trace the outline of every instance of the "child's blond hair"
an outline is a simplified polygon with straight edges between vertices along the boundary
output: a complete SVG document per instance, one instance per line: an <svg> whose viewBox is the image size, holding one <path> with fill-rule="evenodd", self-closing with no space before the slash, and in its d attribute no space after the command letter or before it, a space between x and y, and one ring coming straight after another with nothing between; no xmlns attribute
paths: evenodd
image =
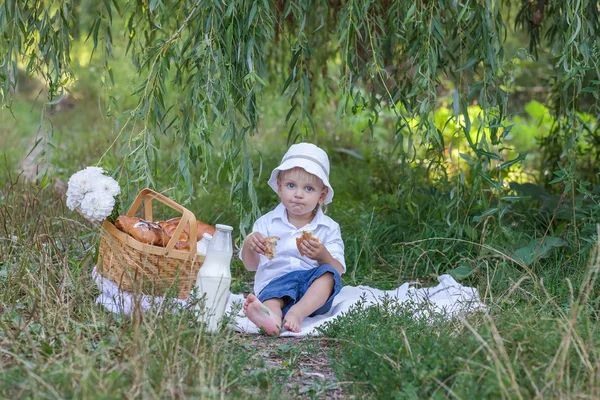
<svg viewBox="0 0 600 400"><path fill-rule="evenodd" d="M291 169L280 171L278 177L278 183L281 183L281 180L287 177L294 180L306 179L311 183L319 184L320 186L324 186L324 185L321 179L315 175L308 172L304 169L300 167L296 167Z"/></svg>

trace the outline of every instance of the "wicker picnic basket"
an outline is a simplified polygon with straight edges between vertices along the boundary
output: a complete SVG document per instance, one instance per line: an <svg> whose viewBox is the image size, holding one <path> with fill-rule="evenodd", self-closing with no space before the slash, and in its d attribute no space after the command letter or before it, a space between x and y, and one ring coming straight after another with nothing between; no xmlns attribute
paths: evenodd
<svg viewBox="0 0 600 400"><path fill-rule="evenodd" d="M156 200L181 213L181 220L166 247L157 246L141 243L128 234L116 228L113 223L105 221L101 230L101 240L99 249L97 269L99 274L115 282L123 290L130 292L157 295L162 295L170 290L181 299L188 298L205 257L196 253L197 232L196 228L196 219L193 213L167 197L150 189L146 188L139 193L126 215L132 218L140 206L144 203L144 219L152 222L152 201ZM177 250L173 248L184 228L189 223L189 250Z"/></svg>

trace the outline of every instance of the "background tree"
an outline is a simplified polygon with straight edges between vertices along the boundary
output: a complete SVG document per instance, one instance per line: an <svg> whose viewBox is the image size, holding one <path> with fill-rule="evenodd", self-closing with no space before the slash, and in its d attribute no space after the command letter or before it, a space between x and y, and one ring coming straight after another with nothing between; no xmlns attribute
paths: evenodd
<svg viewBox="0 0 600 400"><path fill-rule="evenodd" d="M0 1L2 105L10 106L20 62L29 74L40 74L48 85L47 106L55 105L64 98L68 83L74 79L71 50L73 39L86 34L104 65L101 81L107 88L114 84L115 67L111 62L114 36L127 37L127 52L142 81L135 92L136 106L127 112L118 137L129 145L125 167L151 185L159 156L157 144L165 135L179 142L181 155L177 174L191 196L195 186L189 169L195 164L208 165L214 146L224 149L225 158L220 171L232 181L232 198L245 210L258 214L248 136L260 134L258 106L266 89L277 91L288 103L288 143L311 136L315 129L312 116L321 92L337 103L337 120L353 114L366 114L371 132L379 124L392 133L394 151L401 161L397 173L405 173L411 161L419 158L435 170L451 145L436 119L441 95L450 96L452 113L446 118L468 142L468 149L460 154L472 170L466 183L472 189L461 194L469 202L483 202L483 209L491 209L489 193L501 195L507 170L524 159L523 153L507 159L502 142L511 132L510 114L512 69L518 57L506 57L507 26L513 25L529 37L529 52L536 56L542 47L556 66L548 78L553 125L551 134L539 140L546 149L541 175L548 184L555 170L561 170L566 194L575 202L575 173L583 171L581 159L597 158L597 150L588 146L585 156L577 144L585 135L589 144L599 141L598 123L581 117L582 110L598 116L600 2L589 0L548 1L544 0L424 0L276 1L106 0L102 2L78 0L40 1ZM117 101L108 92L104 99L108 116ZM591 183L598 184L597 169L587 175ZM469 106L476 106L475 114L469 112Z"/></svg>

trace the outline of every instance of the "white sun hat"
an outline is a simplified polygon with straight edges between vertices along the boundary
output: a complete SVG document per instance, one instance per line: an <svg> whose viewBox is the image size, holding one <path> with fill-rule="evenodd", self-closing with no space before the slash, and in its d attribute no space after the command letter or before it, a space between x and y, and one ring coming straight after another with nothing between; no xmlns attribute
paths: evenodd
<svg viewBox="0 0 600 400"><path fill-rule="evenodd" d="M308 143L293 144L283 157L279 166L272 171L271 176L268 182L269 186L278 194L277 179L280 171L283 171L299 167L321 179L323 183L328 189L324 204L329 204L332 200L334 192L329 182L330 163L326 152L314 144Z"/></svg>

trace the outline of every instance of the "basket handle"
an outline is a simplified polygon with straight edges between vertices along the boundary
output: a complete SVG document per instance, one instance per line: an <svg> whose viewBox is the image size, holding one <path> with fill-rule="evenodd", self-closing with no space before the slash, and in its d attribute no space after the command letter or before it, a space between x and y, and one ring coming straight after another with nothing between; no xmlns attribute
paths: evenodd
<svg viewBox="0 0 600 400"><path fill-rule="evenodd" d="M190 229L189 228L190 258L192 258L196 253L191 245L197 243L197 225L195 215L184 207L160 193L148 188L144 188L137 196L126 215L132 218L144 200L145 220L152 221L152 200L154 199L182 214L181 219L167 245L164 254L167 255L173 249L185 226L189 223Z"/></svg>

